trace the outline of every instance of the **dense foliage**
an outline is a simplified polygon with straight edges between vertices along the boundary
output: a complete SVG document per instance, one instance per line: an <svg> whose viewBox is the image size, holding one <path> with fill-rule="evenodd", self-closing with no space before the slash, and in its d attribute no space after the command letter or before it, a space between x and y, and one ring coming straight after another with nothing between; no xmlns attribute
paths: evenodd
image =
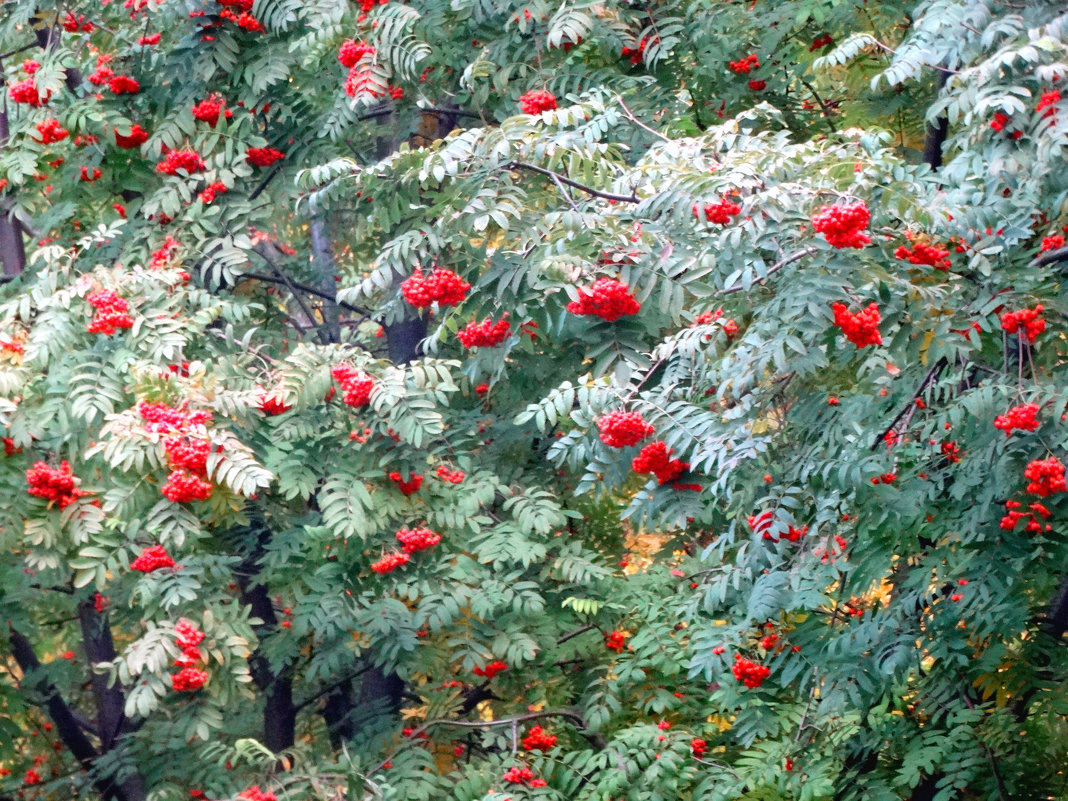
<svg viewBox="0 0 1068 801"><path fill-rule="evenodd" d="M0 25L5 104L0 115L0 250L6 281L0 300L0 482L6 501L0 514L0 798L337 799L842 799L1061 798L1068 794L1068 612L1066 327L1068 74L1068 15L1057 3L653 0L646 2L134 0L58 5L12 0Z"/></svg>

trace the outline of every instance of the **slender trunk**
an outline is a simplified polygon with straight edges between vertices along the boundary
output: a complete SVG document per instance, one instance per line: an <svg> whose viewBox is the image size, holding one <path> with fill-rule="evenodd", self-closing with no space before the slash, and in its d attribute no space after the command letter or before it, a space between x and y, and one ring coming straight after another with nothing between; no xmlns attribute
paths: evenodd
<svg viewBox="0 0 1068 801"><path fill-rule="evenodd" d="M933 169L937 171L943 163L943 147L948 135L948 128L949 122L947 117L943 115L936 120L935 124L927 124L923 161ZM936 83L936 98L944 87L947 81L949 73L940 69L937 74Z"/></svg>
<svg viewBox="0 0 1068 801"><path fill-rule="evenodd" d="M0 195L0 258L3 276L12 277L20 275L26 267L26 257L21 226L14 216L12 203L10 198ZM9 136L9 125L6 87L2 75L2 63L0 63L0 92L3 96L0 100L0 151L6 150Z"/></svg>
<svg viewBox="0 0 1068 801"><path fill-rule="evenodd" d="M332 296L336 293L337 287L334 278L336 267L331 249L326 220L321 215L312 219L310 223L310 237L318 287L324 294ZM321 311L324 324L322 330L326 341L335 343L340 342L340 330L339 311L336 302L323 298L321 302Z"/></svg>

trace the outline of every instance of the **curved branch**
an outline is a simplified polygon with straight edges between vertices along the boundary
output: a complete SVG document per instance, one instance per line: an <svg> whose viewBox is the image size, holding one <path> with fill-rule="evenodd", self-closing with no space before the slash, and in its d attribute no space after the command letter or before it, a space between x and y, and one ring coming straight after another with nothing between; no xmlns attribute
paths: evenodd
<svg viewBox="0 0 1068 801"><path fill-rule="evenodd" d="M804 257L818 252L819 248L812 245L786 257L773 265L769 269L763 277L759 277L751 284L749 288L762 283L786 266ZM748 288L741 284L737 284L717 292L715 296L720 297L748 290Z"/></svg>
<svg viewBox="0 0 1068 801"><path fill-rule="evenodd" d="M506 170L527 170L553 179L594 197L620 202L639 203L641 199L633 192L629 195L623 195L601 191L575 181L551 170L524 162L513 161L501 166Z"/></svg>

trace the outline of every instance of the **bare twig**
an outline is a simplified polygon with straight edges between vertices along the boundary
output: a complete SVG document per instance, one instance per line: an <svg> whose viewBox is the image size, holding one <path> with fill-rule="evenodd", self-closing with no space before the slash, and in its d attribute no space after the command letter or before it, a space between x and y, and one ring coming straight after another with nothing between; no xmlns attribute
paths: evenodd
<svg viewBox="0 0 1068 801"><path fill-rule="evenodd" d="M771 266L765 275L754 280L752 286L762 283L780 270L792 263L799 260L804 257L815 253L819 250L817 247L808 247L788 256ZM748 290L746 287L740 284L735 285L716 292L716 297L724 296Z"/></svg>
<svg viewBox="0 0 1068 801"><path fill-rule="evenodd" d="M617 94L616 98L628 118L637 125L648 132L665 141L673 141L666 135L654 129L637 118L624 102L621 96Z"/></svg>
<svg viewBox="0 0 1068 801"><path fill-rule="evenodd" d="M919 386L910 399L909 403L898 413L890 424L880 435L871 446L872 451L876 450L883 441L888 433L893 430L901 421L914 412L916 405L915 401L920 398L929 387L938 377L948 364L947 358L943 357L936 362L927 373Z"/></svg>
<svg viewBox="0 0 1068 801"><path fill-rule="evenodd" d="M524 162L513 161L503 165L502 169L513 170L525 170L543 175L547 177L554 178L562 183L595 197L620 202L639 203L640 199L633 191L629 196L601 191L580 183L550 170Z"/></svg>

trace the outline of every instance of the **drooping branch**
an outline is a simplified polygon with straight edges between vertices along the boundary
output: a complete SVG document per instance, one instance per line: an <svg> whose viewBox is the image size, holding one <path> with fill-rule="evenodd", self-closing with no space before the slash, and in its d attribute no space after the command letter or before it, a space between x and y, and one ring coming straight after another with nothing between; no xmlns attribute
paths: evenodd
<svg viewBox="0 0 1068 801"><path fill-rule="evenodd" d="M1030 264L1031 267L1041 267L1060 262L1068 261L1068 247L1061 247L1044 253L1035 258Z"/></svg>
<svg viewBox="0 0 1068 801"><path fill-rule="evenodd" d="M511 170L524 170L532 172L557 180L561 183L581 191L591 196L619 202L640 203L640 198L633 192L629 195L624 195L606 192L590 187L551 170L524 162L513 161L503 165L502 169Z"/></svg>
<svg viewBox="0 0 1068 801"><path fill-rule="evenodd" d="M916 408L916 402L937 379L948 364L947 358L943 357L936 362L929 370L917 389L910 398L910 402L901 410L873 443L871 447L872 451L876 450L885 439L886 435L893 430L903 420L911 417Z"/></svg>

